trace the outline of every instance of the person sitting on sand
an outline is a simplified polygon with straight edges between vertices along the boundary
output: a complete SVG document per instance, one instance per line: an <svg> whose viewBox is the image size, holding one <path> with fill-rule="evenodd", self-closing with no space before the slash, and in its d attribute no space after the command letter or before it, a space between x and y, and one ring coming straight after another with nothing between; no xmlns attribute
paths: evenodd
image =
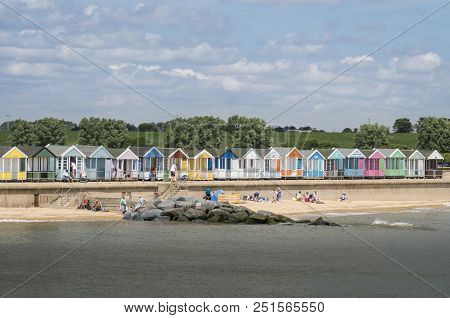
<svg viewBox="0 0 450 318"><path fill-rule="evenodd" d="M253 200L257 202L259 202L260 197L259 192L255 192L253 196Z"/></svg>
<svg viewBox="0 0 450 318"><path fill-rule="evenodd" d="M303 196L301 190L296 194L295 200L296 198L296 201L303 201Z"/></svg>
<svg viewBox="0 0 450 318"><path fill-rule="evenodd" d="M320 201L319 196L317 191L314 191L314 197L315 203L320 204L324 204L324 202Z"/></svg>
<svg viewBox="0 0 450 318"><path fill-rule="evenodd" d="M92 211L101 211L102 209L102 205L101 201L98 200L97 199L92 207Z"/></svg>
<svg viewBox="0 0 450 318"><path fill-rule="evenodd" d="M315 203L315 198L313 193L310 193L308 198L308 202L313 203Z"/></svg>
<svg viewBox="0 0 450 318"><path fill-rule="evenodd" d="M202 198L205 200L211 200L212 198L212 190L210 188L206 188L205 191L205 196Z"/></svg>
<svg viewBox="0 0 450 318"><path fill-rule="evenodd" d="M343 192L339 198L339 202L347 202L348 200L348 198L346 194L344 193Z"/></svg>
<svg viewBox="0 0 450 318"><path fill-rule="evenodd" d="M307 193L304 195L304 202L309 202L309 192L305 192Z"/></svg>
<svg viewBox="0 0 450 318"><path fill-rule="evenodd" d="M85 196L80 204L80 207L78 208L83 209L87 209L88 200L86 196Z"/></svg>

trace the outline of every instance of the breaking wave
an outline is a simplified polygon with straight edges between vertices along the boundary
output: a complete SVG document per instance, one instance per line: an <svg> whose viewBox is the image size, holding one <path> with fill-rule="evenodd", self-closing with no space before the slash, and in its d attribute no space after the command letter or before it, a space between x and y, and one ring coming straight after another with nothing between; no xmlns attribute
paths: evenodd
<svg viewBox="0 0 450 318"><path fill-rule="evenodd" d="M414 225L409 223L403 222L390 222L379 219L377 219L371 223L373 224L372 225L378 226L382 226L399 227L414 227Z"/></svg>

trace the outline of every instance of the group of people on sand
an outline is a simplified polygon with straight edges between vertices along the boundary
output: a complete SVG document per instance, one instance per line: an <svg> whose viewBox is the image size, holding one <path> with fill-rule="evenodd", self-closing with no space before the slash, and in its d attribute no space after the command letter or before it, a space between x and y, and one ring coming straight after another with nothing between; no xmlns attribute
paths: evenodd
<svg viewBox="0 0 450 318"><path fill-rule="evenodd" d="M92 206L90 200L85 195L81 203L80 204L79 209L86 210L95 211L93 212L102 211L103 209L102 202L99 200L95 200L94 204Z"/></svg>
<svg viewBox="0 0 450 318"><path fill-rule="evenodd" d="M307 192L304 194L303 195L301 189L296 195L294 199L294 200L302 202L315 203L319 204L323 204L325 203L321 201L319 197L318 191L310 192L312 193Z"/></svg>

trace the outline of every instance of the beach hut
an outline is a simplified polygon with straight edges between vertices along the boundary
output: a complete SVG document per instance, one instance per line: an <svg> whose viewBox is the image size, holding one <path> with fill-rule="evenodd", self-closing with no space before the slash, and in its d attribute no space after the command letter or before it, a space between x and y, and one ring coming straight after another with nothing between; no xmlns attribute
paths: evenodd
<svg viewBox="0 0 450 318"><path fill-rule="evenodd" d="M289 148L287 147L272 147L279 154L281 158L281 177L286 178L295 178L302 177L303 172L302 168L303 164L303 156L296 147Z"/></svg>
<svg viewBox="0 0 450 318"><path fill-rule="evenodd" d="M84 163L84 168L86 175L86 179L93 181L100 181L111 180L112 163L113 157L111 153L103 146L76 145L77 147L86 157Z"/></svg>
<svg viewBox="0 0 450 318"><path fill-rule="evenodd" d="M247 153L247 150L242 148L233 148L227 147L224 151L216 150L215 153L212 153L215 157L214 179L224 180L227 179L239 179L241 173L242 167L240 170L239 165L243 163L239 160ZM210 152L212 150L207 150Z"/></svg>
<svg viewBox="0 0 450 318"><path fill-rule="evenodd" d="M323 154L318 150L300 150L300 152L303 156L303 177L310 179L320 179L324 178L324 166L325 158Z"/></svg>
<svg viewBox="0 0 450 318"><path fill-rule="evenodd" d="M140 165L140 179L147 180L163 180L165 172L164 161L165 156L157 147L153 147L147 151L143 156L142 161L140 160L141 164Z"/></svg>
<svg viewBox="0 0 450 318"><path fill-rule="evenodd" d="M328 178L335 179L344 177L344 162L345 158L343 154L339 150L334 148L335 149L319 149L320 153L325 157L324 170L324 178Z"/></svg>
<svg viewBox="0 0 450 318"><path fill-rule="evenodd" d="M358 149L336 148L345 158L344 161L344 177L349 178L360 178L364 177L365 166L365 162L366 156Z"/></svg>
<svg viewBox="0 0 450 318"><path fill-rule="evenodd" d="M150 147L140 147L132 146L134 147L129 147L132 152L139 158L138 165L138 180L148 180L152 177L150 175L151 173L151 168L149 164L149 160L144 158L145 154L152 148Z"/></svg>
<svg viewBox="0 0 450 318"><path fill-rule="evenodd" d="M406 157L405 177L412 178L424 178L425 176L425 156L418 150L404 150L402 151Z"/></svg>
<svg viewBox="0 0 450 318"><path fill-rule="evenodd" d="M436 150L419 150L421 154L425 155L425 177L428 178L442 178L443 174L443 170L438 170L438 164L444 160L444 157Z"/></svg>
<svg viewBox="0 0 450 318"><path fill-rule="evenodd" d="M164 180L169 180L170 170L173 165L177 164L179 169L178 174L178 178L183 179L187 179L188 171L188 155L180 148L157 148L163 155L165 159L164 168L165 166Z"/></svg>
<svg viewBox="0 0 450 318"><path fill-rule="evenodd" d="M386 158L379 150L375 149L376 150L363 150L362 153L366 156L365 163L364 177L369 178L375 178L384 177L385 175L385 162Z"/></svg>
<svg viewBox="0 0 450 318"><path fill-rule="evenodd" d="M117 149L111 148L107 149L112 156L111 177L113 179L138 179L139 169L138 171L139 161L139 157L128 147L126 148L121 148Z"/></svg>
<svg viewBox="0 0 450 318"><path fill-rule="evenodd" d="M261 177L265 179L277 179L281 178L281 166L282 156L273 148L268 149L258 149L256 150L261 158L263 163L261 169Z"/></svg>
<svg viewBox="0 0 450 318"><path fill-rule="evenodd" d="M45 147L57 157L56 176L57 180L63 180L63 173L65 170L69 174L72 179L79 179L82 171L84 170L84 161L86 157L76 146L72 145L73 146L53 145L49 145Z"/></svg>
<svg viewBox="0 0 450 318"><path fill-rule="evenodd" d="M405 166L406 156L398 149L377 149L386 157L385 172L385 177L391 177L396 178L400 177L400 178L405 176Z"/></svg>
<svg viewBox="0 0 450 318"><path fill-rule="evenodd" d="M57 159L55 155L45 147L31 146L19 146L18 148L27 155L27 180L34 181L54 181L56 178L56 169Z"/></svg>
<svg viewBox="0 0 450 318"><path fill-rule="evenodd" d="M27 176L27 155L17 147L0 147L0 181L22 181L26 180Z"/></svg>
<svg viewBox="0 0 450 318"><path fill-rule="evenodd" d="M191 150L183 150L188 156L188 180L213 180L214 178L213 172L214 168L214 162L215 158L211 153L204 149L204 150L193 149Z"/></svg>
<svg viewBox="0 0 450 318"><path fill-rule="evenodd" d="M238 150L234 150L241 153L238 154L238 179L258 179L262 178L262 174L263 160L260 153L257 149L252 148L247 150L242 148L233 148Z"/></svg>

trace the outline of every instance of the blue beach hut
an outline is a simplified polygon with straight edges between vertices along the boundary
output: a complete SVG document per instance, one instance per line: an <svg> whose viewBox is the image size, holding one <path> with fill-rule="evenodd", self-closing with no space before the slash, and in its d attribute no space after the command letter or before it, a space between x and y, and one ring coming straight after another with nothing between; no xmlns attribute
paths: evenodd
<svg viewBox="0 0 450 318"><path fill-rule="evenodd" d="M310 179L323 179L324 175L324 167L325 157L320 151L316 149L317 150L301 150L300 153L304 156L303 165L304 163L303 172L303 177Z"/></svg>
<svg viewBox="0 0 450 318"><path fill-rule="evenodd" d="M77 145L77 148L86 156L85 160L85 164L86 179L94 181L100 181L111 180L111 172L112 162L113 156L109 152L104 146L93 146Z"/></svg>
<svg viewBox="0 0 450 318"><path fill-rule="evenodd" d="M345 158L344 163L344 176L348 178L363 178L365 170L365 162L366 156L358 149L352 149L336 148Z"/></svg>
<svg viewBox="0 0 450 318"><path fill-rule="evenodd" d="M214 179L238 179L239 175L239 158L245 154L245 150L238 148L231 148L227 147L224 151L217 151L215 158L215 162Z"/></svg>
<svg viewBox="0 0 450 318"><path fill-rule="evenodd" d="M157 147L153 147L145 153L143 157L141 170L143 174L142 177L143 180L164 180L164 160L165 156Z"/></svg>

